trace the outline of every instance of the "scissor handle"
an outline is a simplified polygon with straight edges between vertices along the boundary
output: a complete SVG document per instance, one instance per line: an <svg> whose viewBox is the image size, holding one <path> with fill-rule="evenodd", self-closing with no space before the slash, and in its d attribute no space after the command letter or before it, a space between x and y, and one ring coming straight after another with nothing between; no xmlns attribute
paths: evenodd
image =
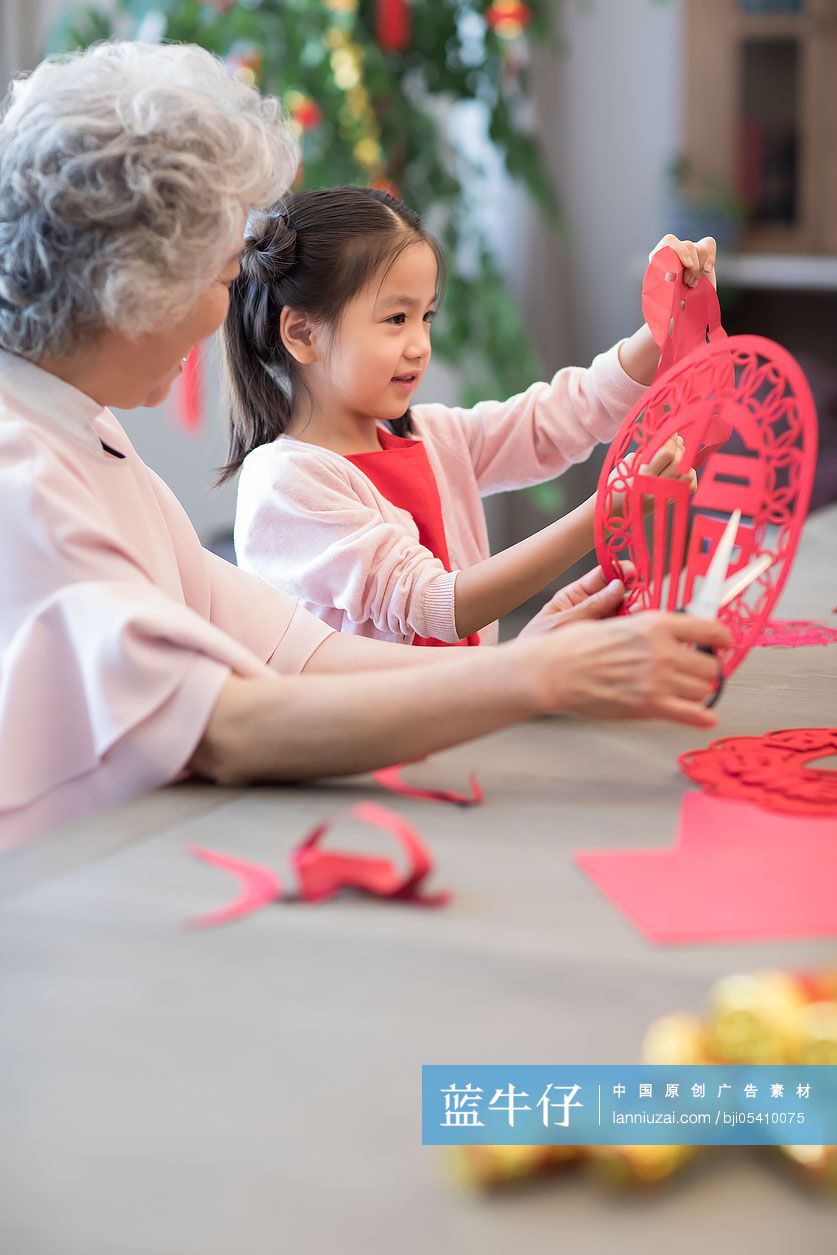
<svg viewBox="0 0 837 1255"><path fill-rule="evenodd" d="M719 664L718 673L718 682L716 690L704 704L707 709L713 708L718 701L724 689L725 683L725 678L722 669ZM697 651L717 659L717 655L716 651L712 646L706 645L696 645ZM683 607L677 607L675 613L685 614L689 612Z"/></svg>
<svg viewBox="0 0 837 1255"><path fill-rule="evenodd" d="M719 666L718 683L715 691L704 704L707 709L713 708L720 698L725 686L725 679L722 668ZM697 648L699 652L712 656L714 658L718 658L714 647L700 644Z"/></svg>

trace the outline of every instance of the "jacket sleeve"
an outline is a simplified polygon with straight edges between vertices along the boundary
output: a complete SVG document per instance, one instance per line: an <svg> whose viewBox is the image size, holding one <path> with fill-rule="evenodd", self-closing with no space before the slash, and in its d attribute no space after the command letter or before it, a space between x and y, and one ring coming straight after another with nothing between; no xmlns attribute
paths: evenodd
<svg viewBox="0 0 837 1255"><path fill-rule="evenodd" d="M299 674L318 647L334 630L313 615L297 602L261 579L240 569L219 556L204 549L203 554L208 567L211 595L210 621L217 627L243 645L275 671L286 674Z"/></svg>
<svg viewBox="0 0 837 1255"><path fill-rule="evenodd" d="M257 467L244 466L239 486L235 536L238 565L289 595L313 605L340 609L353 624L372 622L379 631L408 636L416 634L453 643L457 640L453 599L457 572L446 572L443 563L417 541L405 516L404 524L386 520L376 505L360 500L347 475L324 460L300 459L292 454L277 461L263 458Z"/></svg>
<svg viewBox="0 0 837 1255"><path fill-rule="evenodd" d="M469 409L428 405L416 408L439 440L466 443L482 496L531 486L561 475L571 465L586 459L597 443L611 440L631 408L645 392L645 386L632 380L620 365L617 345L595 358L590 368L568 367L559 370L549 382L539 382L504 402L484 401Z"/></svg>
<svg viewBox="0 0 837 1255"><path fill-rule="evenodd" d="M213 572L221 622L215 623L158 587L142 567L142 555L133 552L109 529L89 487L24 439L10 421L0 431L0 567L4 574L0 603L0 847L6 817L17 809L61 794L63 785L84 802L83 808L126 800L175 779L195 750L223 685L231 673L252 677L276 674L250 648L223 628L233 626L237 605L230 592L238 579ZM264 590L275 600L271 638L276 645L287 632L295 633L295 608L273 590ZM242 614L246 591L243 576L238 603Z"/></svg>

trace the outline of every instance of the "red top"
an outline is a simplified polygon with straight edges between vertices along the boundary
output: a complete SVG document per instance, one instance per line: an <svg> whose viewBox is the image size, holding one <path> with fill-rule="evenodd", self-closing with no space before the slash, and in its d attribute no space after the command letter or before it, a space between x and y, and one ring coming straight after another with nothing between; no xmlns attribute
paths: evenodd
<svg viewBox="0 0 837 1255"><path fill-rule="evenodd" d="M345 456L365 474L386 499L412 516L418 529L419 543L442 562L446 571L451 569L438 488L423 441L400 437L378 427L377 434L381 447L378 451ZM415 635L413 644L423 646L447 646L447 642ZM479 634L475 633L455 643L464 646L479 645Z"/></svg>

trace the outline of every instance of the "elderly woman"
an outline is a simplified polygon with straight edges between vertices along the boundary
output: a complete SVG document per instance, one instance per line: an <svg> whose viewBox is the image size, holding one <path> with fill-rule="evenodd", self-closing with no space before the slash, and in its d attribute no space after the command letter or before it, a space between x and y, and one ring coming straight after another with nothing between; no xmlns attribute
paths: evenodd
<svg viewBox="0 0 837 1255"><path fill-rule="evenodd" d="M204 550L177 499L139 457L109 407L156 405L166 396L188 351L223 323L249 209L267 205L288 189L297 168L297 147L277 105L231 78L210 54L193 47L112 43L72 57L45 61L29 78L15 82L0 130L0 512L0 845L193 773L221 783L351 773L422 755L543 712L665 718L708 727L715 717L700 705L715 683L715 664L692 645L723 646L727 632L716 624L657 614L595 622L617 609L623 591L594 573L556 598L518 641L499 647L460 651L420 650L336 634L278 592Z"/></svg>

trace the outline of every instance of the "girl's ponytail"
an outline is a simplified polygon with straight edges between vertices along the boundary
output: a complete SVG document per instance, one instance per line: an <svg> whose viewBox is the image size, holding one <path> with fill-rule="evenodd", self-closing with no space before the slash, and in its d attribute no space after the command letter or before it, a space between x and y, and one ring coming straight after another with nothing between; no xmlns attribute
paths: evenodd
<svg viewBox="0 0 837 1255"><path fill-rule="evenodd" d="M295 263L296 233L281 215L263 214L250 223L241 260L241 272L231 287L229 308L222 335L222 351L230 427L228 459L221 469L215 486L219 486L236 474L248 453L282 435L291 421L295 391L299 383L295 376L295 362L284 346L278 331L282 303L279 296L282 281Z"/></svg>

